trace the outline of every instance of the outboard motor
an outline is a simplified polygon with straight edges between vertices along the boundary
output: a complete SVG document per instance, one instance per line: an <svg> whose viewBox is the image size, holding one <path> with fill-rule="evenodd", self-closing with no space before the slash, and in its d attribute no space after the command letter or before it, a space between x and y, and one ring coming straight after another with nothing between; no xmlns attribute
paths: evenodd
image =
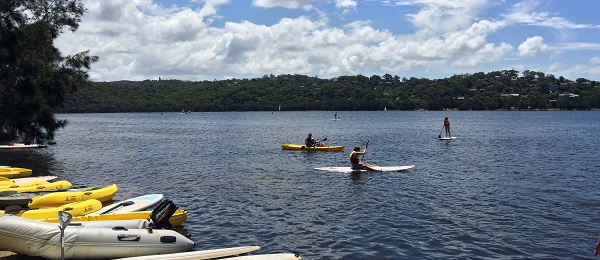
<svg viewBox="0 0 600 260"><path fill-rule="evenodd" d="M173 228L168 219L177 211L178 207L169 199L165 199L159 203L151 213L150 216L153 224L152 227L155 228L169 229L173 229Z"/></svg>

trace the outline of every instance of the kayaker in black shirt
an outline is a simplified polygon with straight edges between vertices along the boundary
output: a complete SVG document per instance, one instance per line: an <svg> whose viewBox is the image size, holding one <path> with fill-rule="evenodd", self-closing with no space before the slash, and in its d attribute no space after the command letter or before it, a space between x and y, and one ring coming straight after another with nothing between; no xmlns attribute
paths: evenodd
<svg viewBox="0 0 600 260"><path fill-rule="evenodd" d="M308 147L312 147L321 146L321 142L318 141L313 138L312 137L312 133L309 133L307 138L305 140L305 145Z"/></svg>

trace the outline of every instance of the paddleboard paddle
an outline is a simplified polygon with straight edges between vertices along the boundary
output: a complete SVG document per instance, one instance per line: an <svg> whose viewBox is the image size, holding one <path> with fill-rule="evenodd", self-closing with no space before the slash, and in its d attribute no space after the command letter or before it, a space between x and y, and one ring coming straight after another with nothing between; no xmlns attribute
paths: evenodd
<svg viewBox="0 0 600 260"><path fill-rule="evenodd" d="M361 162L363 160L365 153L366 155L366 151L367 149L370 141L369 139L365 147L365 152L361 157Z"/></svg>

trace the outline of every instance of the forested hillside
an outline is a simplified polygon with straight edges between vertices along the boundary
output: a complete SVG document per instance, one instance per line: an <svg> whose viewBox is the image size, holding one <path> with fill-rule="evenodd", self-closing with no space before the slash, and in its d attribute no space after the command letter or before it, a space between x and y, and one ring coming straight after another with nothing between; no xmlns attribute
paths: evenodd
<svg viewBox="0 0 600 260"><path fill-rule="evenodd" d="M137 112L198 111L276 111L281 105L281 110L348 110L433 110L451 109L468 110L541 110L550 109L587 110L600 108L600 83L582 78L571 80L546 74L542 72L528 71L503 70L486 73L464 74L442 79L410 78L388 75L367 77L362 75L323 79L301 75L266 75L261 78L212 81L154 80L136 81L96 82L89 86L83 87L66 99L65 106L56 112Z"/></svg>

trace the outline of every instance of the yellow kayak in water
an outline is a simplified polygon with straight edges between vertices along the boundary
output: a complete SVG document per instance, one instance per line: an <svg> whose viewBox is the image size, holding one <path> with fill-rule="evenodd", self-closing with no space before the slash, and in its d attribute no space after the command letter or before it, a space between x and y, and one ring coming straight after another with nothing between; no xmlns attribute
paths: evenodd
<svg viewBox="0 0 600 260"><path fill-rule="evenodd" d="M331 151L335 152L339 151L343 151L344 147L345 146L317 146L313 147L304 145L302 144L282 144L282 149L285 150L295 150L316 151Z"/></svg>

